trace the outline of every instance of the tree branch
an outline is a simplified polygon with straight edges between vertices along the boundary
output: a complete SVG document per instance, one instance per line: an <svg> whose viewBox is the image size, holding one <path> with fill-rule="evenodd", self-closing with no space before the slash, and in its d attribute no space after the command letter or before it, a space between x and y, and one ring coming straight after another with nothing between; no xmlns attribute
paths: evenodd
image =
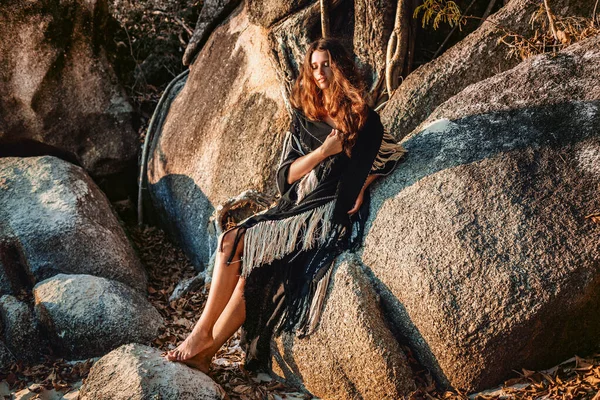
<svg viewBox="0 0 600 400"><path fill-rule="evenodd" d="M549 0L544 0L544 5L547 15L548 18L551 31L554 38L557 42L561 42L561 41L558 36L555 24L554 17L549 6L548 1Z"/></svg>
<svg viewBox="0 0 600 400"><path fill-rule="evenodd" d="M328 0L320 0L321 14L321 18L322 38L326 38L330 36L329 10L329 7Z"/></svg>
<svg viewBox="0 0 600 400"><path fill-rule="evenodd" d="M406 6L406 0L398 0L394 28L389 40L386 57L386 87L390 98L392 93L399 85L399 78L403 68L408 44L408 32Z"/></svg>

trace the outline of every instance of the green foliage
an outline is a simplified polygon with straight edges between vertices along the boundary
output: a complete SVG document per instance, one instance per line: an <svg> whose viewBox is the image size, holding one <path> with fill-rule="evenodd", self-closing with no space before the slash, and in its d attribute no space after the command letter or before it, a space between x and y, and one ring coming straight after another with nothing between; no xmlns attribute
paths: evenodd
<svg viewBox="0 0 600 400"><path fill-rule="evenodd" d="M458 25L460 30L462 25L466 24L466 18L462 14L460 9L454 1L448 0L424 0L423 4L416 7L413 14L413 18L418 18L419 14L423 11L422 24L423 28L433 20L432 24L434 29L438 29L440 23L446 23L453 27Z"/></svg>

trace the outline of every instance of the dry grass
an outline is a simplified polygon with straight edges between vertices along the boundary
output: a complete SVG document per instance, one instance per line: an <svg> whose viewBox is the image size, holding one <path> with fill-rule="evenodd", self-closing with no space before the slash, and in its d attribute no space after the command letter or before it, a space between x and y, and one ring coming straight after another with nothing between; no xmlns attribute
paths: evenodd
<svg viewBox="0 0 600 400"><path fill-rule="evenodd" d="M524 60L532 56L548 53L554 54L574 43L585 39L592 36L600 34L600 16L597 15L589 18L579 17L565 17L555 16L556 36L552 33L547 15L542 3L538 10L531 15L530 23L534 32L532 37L528 38L515 33L506 31L503 27L498 27L505 31L505 35L498 40L510 48L506 58L514 57L520 60Z"/></svg>

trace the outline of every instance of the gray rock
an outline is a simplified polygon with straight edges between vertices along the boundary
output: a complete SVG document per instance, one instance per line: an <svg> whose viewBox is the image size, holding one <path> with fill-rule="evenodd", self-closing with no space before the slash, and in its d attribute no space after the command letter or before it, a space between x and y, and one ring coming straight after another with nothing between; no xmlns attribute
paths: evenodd
<svg viewBox="0 0 600 400"><path fill-rule="evenodd" d="M15 355L11 352L3 341L0 341L0 369L6 370L10 368L10 367L13 363L17 362L17 359Z"/></svg>
<svg viewBox="0 0 600 400"><path fill-rule="evenodd" d="M181 363L169 362L160 355L160 350L135 343L121 346L103 357L93 365L87 378L80 391L80 400L89 400L102 398L118 400L172 399L199 400L219 400L227 398L222 388L206 375Z"/></svg>
<svg viewBox="0 0 600 400"><path fill-rule="evenodd" d="M284 136L289 126L289 121L276 75L269 58L270 46L263 28L249 23L245 9L238 7L230 17L213 32L194 63L184 87L172 104L161 135L157 136L151 146L148 167L149 192L164 227L181 246L198 270L208 263L212 251L216 246L216 238L208 233L209 220L216 206L246 190L252 189L273 197L276 192L274 181L275 170Z"/></svg>
<svg viewBox="0 0 600 400"><path fill-rule="evenodd" d="M469 85L483 80L517 65L519 60L506 58L510 48L498 40L506 35L506 30L529 37L533 34L529 18L539 7L539 3L526 0L512 0L495 14L478 29L434 60L420 67L408 76L394 93L381 113L382 124L399 139L403 138L420 124L436 107L461 91ZM590 17L594 1L564 0L552 1L552 8L557 15L579 15Z"/></svg>
<svg viewBox="0 0 600 400"><path fill-rule="evenodd" d="M600 291L600 255L597 239L600 227L585 216L600 210L600 131L600 88L592 77L599 76L600 42L596 36L553 56L538 56L502 74L472 86L440 106L434 114L439 119L402 142L409 153L404 163L374 191L362 260L373 271L389 322L409 341L420 361L432 371L439 381L470 392L497 385L512 374L512 370L548 368L569 357L592 350L598 343Z"/></svg>
<svg viewBox="0 0 600 400"><path fill-rule="evenodd" d="M7 223L0 220L0 232L4 232L0 236L0 294L17 294L20 290L28 287L30 280L23 267L26 263L22 253L19 248L18 244L10 237L6 234L9 230Z"/></svg>
<svg viewBox="0 0 600 400"><path fill-rule="evenodd" d="M0 3L0 133L0 143L31 139L77 156L86 170L95 176L105 176L122 171L130 162L134 162L137 152L137 136L132 127L133 110L106 57L104 50L106 24L108 16L106 0L52 0L44 2L31 2L23 0L8 0ZM30 147L23 151L33 151Z"/></svg>
<svg viewBox="0 0 600 400"><path fill-rule="evenodd" d="M174 301L180 298L186 294L190 292L196 291L202 288L205 282L205 271L199 273L193 277L184 280L179 283L175 288L169 298L169 302Z"/></svg>
<svg viewBox="0 0 600 400"><path fill-rule="evenodd" d="M101 355L125 343L134 342L146 342L155 338L163 324L162 318L156 309L147 301L146 297L122 283L88 275L73 275L59 274L36 285L33 290L35 298L35 314L48 334L48 338L57 353L70 358L83 358Z"/></svg>
<svg viewBox="0 0 600 400"><path fill-rule="evenodd" d="M0 158L0 230L0 263L4 268L2 281L11 283L2 285L2 289L12 293L11 287L29 287L58 273L83 273L102 276L120 281L145 292L147 279L144 269L131 246L106 197L82 169L54 157L32 158Z"/></svg>
<svg viewBox="0 0 600 400"><path fill-rule="evenodd" d="M404 354L396 340L386 325L379 307L377 296L363 266L354 257L346 256L337 262L332 278L322 317L317 330L312 334L304 338L298 338L287 333L273 342L273 367L275 372L295 385L302 386L311 393L321 398L334 399L346 399L355 398L368 399L401 398L411 393L415 388L411 369Z"/></svg>
<svg viewBox="0 0 600 400"><path fill-rule="evenodd" d="M10 295L5 295L0 298L0 316L2 320L3 329L4 342L11 351L18 359L30 362L36 361L39 357L42 344L38 323L34 316L32 311L27 304Z"/></svg>

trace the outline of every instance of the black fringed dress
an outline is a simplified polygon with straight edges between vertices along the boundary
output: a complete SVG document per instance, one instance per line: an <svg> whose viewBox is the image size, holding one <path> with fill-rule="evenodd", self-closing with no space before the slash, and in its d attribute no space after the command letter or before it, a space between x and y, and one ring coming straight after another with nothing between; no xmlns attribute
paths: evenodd
<svg viewBox="0 0 600 400"><path fill-rule="evenodd" d="M273 207L238 224L234 250L243 234L242 276L246 278L245 293L246 319L242 327L242 345L246 353L246 370L270 370L270 342L273 334L295 331L300 337L309 334L315 329L318 322L334 260L342 251L359 246L368 212L369 195L366 191L361 209L351 217L347 213L353 206L369 174L386 175L390 173L404 152L391 135L385 133L377 113L371 109L363 127L359 132L350 157L343 152L327 158L301 179L293 184L287 184L288 168L298 158L318 148L333 129L324 122L308 120L299 110L293 110L292 121L285 138L277 174L277 185L281 196Z"/></svg>

